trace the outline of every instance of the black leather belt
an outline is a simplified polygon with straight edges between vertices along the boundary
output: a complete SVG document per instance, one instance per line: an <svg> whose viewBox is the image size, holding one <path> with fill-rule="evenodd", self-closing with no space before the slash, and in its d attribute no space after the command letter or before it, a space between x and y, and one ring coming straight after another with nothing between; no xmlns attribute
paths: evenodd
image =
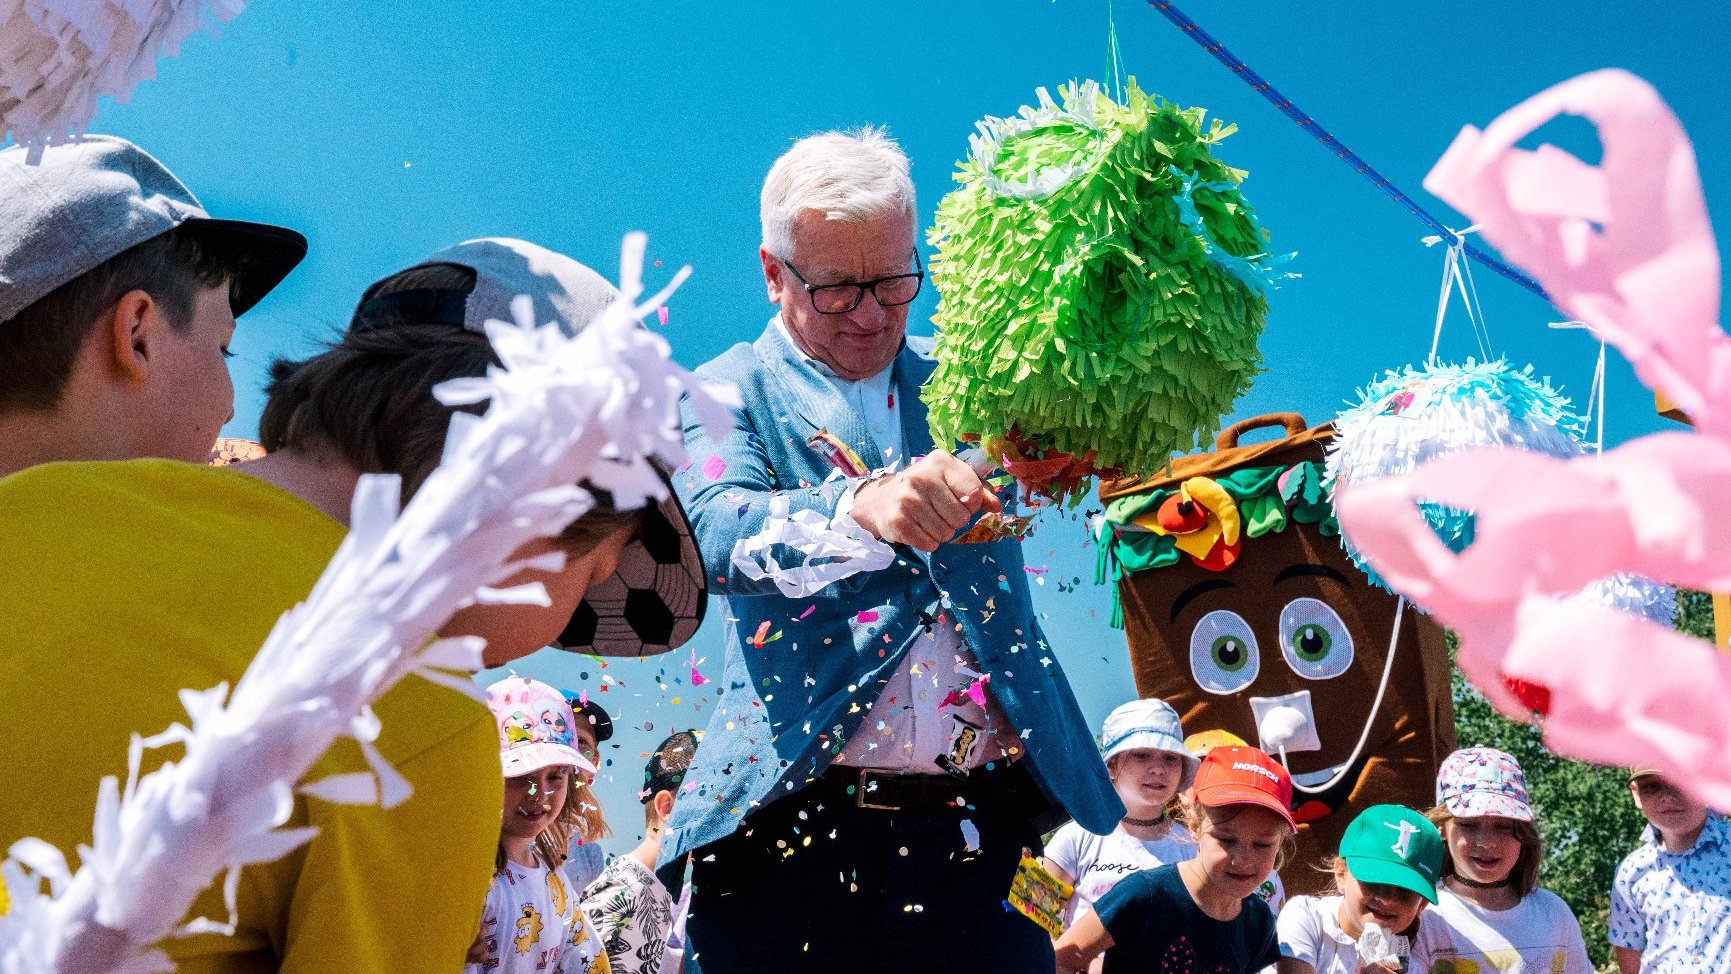
<svg viewBox="0 0 1731 974"><path fill-rule="evenodd" d="M939 811L945 809L979 807L982 802L998 803L1028 793L1039 796L1039 790L1020 763L975 770L965 778L945 774L927 775L832 764L821 776L825 785L844 794L856 808L886 811Z"/></svg>

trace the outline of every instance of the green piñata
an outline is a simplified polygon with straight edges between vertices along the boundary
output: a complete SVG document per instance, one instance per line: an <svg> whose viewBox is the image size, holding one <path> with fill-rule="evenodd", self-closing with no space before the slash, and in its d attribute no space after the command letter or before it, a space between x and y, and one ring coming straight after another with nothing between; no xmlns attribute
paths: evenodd
<svg viewBox="0 0 1731 974"><path fill-rule="evenodd" d="M1267 315L1263 292L1275 275L1263 232L1237 189L1245 174L1215 160L1210 149L1236 128L1215 120L1204 130L1205 109L1182 110L1138 89L1132 78L1119 105L1092 82L1060 88L1061 108L1040 88L1039 104L1010 119L986 118L954 178L961 185L941 202L930 240L937 250L931 273L939 290L937 368L923 393L935 442L978 438L1014 459L1077 457L1073 470L1153 474L1175 453L1203 447L1261 366L1257 342Z"/></svg>

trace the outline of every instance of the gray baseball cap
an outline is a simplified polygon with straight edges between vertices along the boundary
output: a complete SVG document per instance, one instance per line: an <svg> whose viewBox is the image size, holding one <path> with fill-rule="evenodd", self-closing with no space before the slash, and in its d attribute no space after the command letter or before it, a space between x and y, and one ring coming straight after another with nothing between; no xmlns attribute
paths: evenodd
<svg viewBox="0 0 1731 974"><path fill-rule="evenodd" d="M556 323L573 335L594 320L618 295L617 289L598 273L567 256L521 239L483 238L444 248L405 270L438 264L452 264L473 270L477 277L473 289L422 287L377 295L380 285L404 272L396 272L367 288L351 319L350 332L400 325L454 326L484 334L487 320L512 321L511 304L520 295L532 301L534 324ZM623 549L615 574L591 586L554 645L562 649L601 656L636 657L666 653L686 643L700 627L707 605L706 574L689 520L669 481L668 497L645 509L637 537Z"/></svg>
<svg viewBox="0 0 1731 974"><path fill-rule="evenodd" d="M512 321L511 304L519 295L531 298L535 324L558 321L569 333L586 326L617 297L617 289L598 273L569 257L524 240L509 238L480 238L441 249L407 270L438 264L451 264L472 269L476 274L475 286L467 290L424 288L374 296L377 287L403 272L397 272L367 288L351 322L351 329L363 330L393 321L455 325L484 335L487 320Z"/></svg>
<svg viewBox="0 0 1731 974"><path fill-rule="evenodd" d="M308 242L300 233L276 226L211 218L195 197L166 167L134 144L114 136L90 135L44 149L38 163L27 162L28 149L16 146L0 151L0 322L7 321L48 294L129 249L185 225L212 254L233 266L231 309L237 317L255 305L305 257Z"/></svg>

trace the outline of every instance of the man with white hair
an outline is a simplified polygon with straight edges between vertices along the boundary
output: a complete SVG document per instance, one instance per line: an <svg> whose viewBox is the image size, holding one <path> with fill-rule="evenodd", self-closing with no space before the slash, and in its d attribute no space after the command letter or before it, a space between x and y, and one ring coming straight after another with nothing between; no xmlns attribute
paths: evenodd
<svg viewBox="0 0 1731 974"><path fill-rule="evenodd" d="M776 315L753 344L738 344L698 372L739 386L743 401L734 431L711 441L688 415L685 435L694 463L675 478L730 623L720 701L676 803L663 846L663 865L693 862L688 948L704 971L1051 971L1051 943L1040 927L1003 907L1024 849L1038 850L1042 832L1069 815L1094 832L1109 833L1123 813L1065 678L1034 619L1018 541L1014 537L962 545L957 535L1004 503L971 467L932 443L918 389L933 370L929 341L906 337L907 309L925 278L915 244L916 204L906 156L880 129L806 137L774 164L763 187L760 261ZM850 574L798 550L801 542L769 544L770 577L735 563L741 541L811 529L814 518L828 533L877 538L894 550L886 567Z"/></svg>

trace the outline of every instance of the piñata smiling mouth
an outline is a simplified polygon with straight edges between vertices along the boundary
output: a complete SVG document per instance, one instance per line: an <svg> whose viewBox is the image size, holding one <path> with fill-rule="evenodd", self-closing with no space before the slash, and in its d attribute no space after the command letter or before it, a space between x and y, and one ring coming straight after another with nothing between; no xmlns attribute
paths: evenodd
<svg viewBox="0 0 1731 974"><path fill-rule="evenodd" d="M1295 788L1293 798L1295 819L1301 824L1319 820L1332 814L1348 801L1363 775L1369 760L1369 754L1363 754L1349 764L1345 762L1314 771L1291 773ZM1307 789L1320 788L1314 792Z"/></svg>

